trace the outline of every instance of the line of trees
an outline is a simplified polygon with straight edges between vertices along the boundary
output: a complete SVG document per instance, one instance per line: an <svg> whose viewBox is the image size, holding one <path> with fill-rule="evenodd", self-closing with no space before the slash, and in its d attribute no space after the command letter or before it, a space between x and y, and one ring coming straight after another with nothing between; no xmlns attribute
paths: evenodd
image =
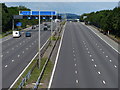
<svg viewBox="0 0 120 90"><path fill-rule="evenodd" d="M88 24L91 24L99 28L100 28L105 32L109 31L111 33L109 34L114 34L116 36L120 37L120 7L117 7L112 10L105 10L94 12L88 13L84 13L86 14L81 15L80 20L82 21L86 21L90 23Z"/></svg>
<svg viewBox="0 0 120 90"><path fill-rule="evenodd" d="M20 10L24 10L22 11L26 10L28 11L31 9L29 9L24 6L12 7L8 7L4 4L6 3L0 3L1 6L2 4L2 33L4 33L12 29L12 23L13 15L18 15ZM17 22L22 22L22 28L25 28L27 24L28 25L31 25L38 24L38 20L33 20L23 19L21 20L15 20L15 24Z"/></svg>

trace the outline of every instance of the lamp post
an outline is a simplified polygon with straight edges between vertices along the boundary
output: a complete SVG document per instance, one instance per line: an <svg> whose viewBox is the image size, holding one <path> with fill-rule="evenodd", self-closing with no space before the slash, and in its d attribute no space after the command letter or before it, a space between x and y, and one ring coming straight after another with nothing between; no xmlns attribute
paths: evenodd
<svg viewBox="0 0 120 90"><path fill-rule="evenodd" d="M40 70L40 65L41 63L40 58L41 60L40 51L40 20L41 22L40 13L40 9L39 12L39 39L38 43L39 47L38 45L39 51L39 63L38 61L39 66L38 66Z"/></svg>
<svg viewBox="0 0 120 90"><path fill-rule="evenodd" d="M53 16L51 11L51 45L52 43L52 35L53 29L52 31L53 27Z"/></svg>

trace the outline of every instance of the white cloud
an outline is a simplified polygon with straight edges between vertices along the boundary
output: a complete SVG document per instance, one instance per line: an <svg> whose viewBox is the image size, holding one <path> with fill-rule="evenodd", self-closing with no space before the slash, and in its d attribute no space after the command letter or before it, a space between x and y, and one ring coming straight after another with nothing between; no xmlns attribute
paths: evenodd
<svg viewBox="0 0 120 90"><path fill-rule="evenodd" d="M30 1L26 0L27 1L23 0L16 0L18 1L12 0L3 0L0 2L116 2L120 1L120 0L43 0L45 1L41 0L28 0Z"/></svg>

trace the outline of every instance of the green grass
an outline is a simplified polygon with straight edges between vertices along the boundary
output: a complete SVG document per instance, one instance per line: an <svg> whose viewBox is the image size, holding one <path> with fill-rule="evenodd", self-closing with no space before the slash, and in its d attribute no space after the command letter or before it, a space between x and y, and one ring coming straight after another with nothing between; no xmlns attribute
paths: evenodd
<svg viewBox="0 0 120 90"><path fill-rule="evenodd" d="M49 61L44 72L43 76L41 80L41 83L47 84L49 84L45 82L46 80L49 81L53 67L53 65L52 61L49 60ZM39 85L39 88L48 88L41 85Z"/></svg>
<svg viewBox="0 0 120 90"><path fill-rule="evenodd" d="M36 83L37 80L39 76L44 65L47 59L48 58L42 58L41 60L41 64L40 69L37 67L35 67L34 71L32 73L30 78L27 82L26 85L34 83ZM29 88L31 88L30 86Z"/></svg>
<svg viewBox="0 0 120 90"><path fill-rule="evenodd" d="M61 38L62 37L53 36L48 39L55 41L56 41L56 40Z"/></svg>
<svg viewBox="0 0 120 90"><path fill-rule="evenodd" d="M65 25L66 21L60 23L63 25Z"/></svg>
<svg viewBox="0 0 120 90"><path fill-rule="evenodd" d="M0 34L0 38L2 38L2 34Z"/></svg>
<svg viewBox="0 0 120 90"><path fill-rule="evenodd" d="M41 64L40 69L36 66L31 75L29 81L28 79L25 85L31 84L36 82L39 76L44 64L46 63L44 62L48 59L46 58L42 58L41 60ZM26 75L29 71L34 65L36 62L36 60L34 60L24 73L17 82L14 86L13 88L18 88L18 87L20 84L22 80L22 78L26 76ZM25 86L24 85L24 87L25 87Z"/></svg>
<svg viewBox="0 0 120 90"><path fill-rule="evenodd" d="M26 70L23 74L19 79L17 82L13 87L14 88L18 88L18 87L22 80L26 75L29 71L34 65L36 62L36 60L33 60L33 62L31 64Z"/></svg>

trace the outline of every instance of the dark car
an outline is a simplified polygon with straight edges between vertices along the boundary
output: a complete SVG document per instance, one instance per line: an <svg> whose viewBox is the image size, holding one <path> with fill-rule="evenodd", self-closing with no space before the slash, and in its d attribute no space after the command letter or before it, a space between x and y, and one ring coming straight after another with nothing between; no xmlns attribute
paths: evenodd
<svg viewBox="0 0 120 90"><path fill-rule="evenodd" d="M48 28L46 27L44 27L44 31L48 30Z"/></svg>
<svg viewBox="0 0 120 90"><path fill-rule="evenodd" d="M46 22L44 25L45 26L47 26Z"/></svg>
<svg viewBox="0 0 120 90"><path fill-rule="evenodd" d="M37 27L33 26L32 25L32 29L35 29Z"/></svg>
<svg viewBox="0 0 120 90"><path fill-rule="evenodd" d="M26 32L25 35L27 37L31 37L31 33L30 32Z"/></svg>

